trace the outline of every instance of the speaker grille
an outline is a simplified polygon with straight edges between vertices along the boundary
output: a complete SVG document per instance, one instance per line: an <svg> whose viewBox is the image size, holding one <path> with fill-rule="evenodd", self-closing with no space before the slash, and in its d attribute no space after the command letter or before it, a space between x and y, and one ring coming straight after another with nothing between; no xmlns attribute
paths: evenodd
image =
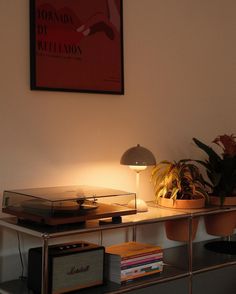
<svg viewBox="0 0 236 294"><path fill-rule="evenodd" d="M103 250L99 250L95 250L83 252L76 254L72 254L53 258L53 262L52 287L52 293L63 293L66 291L70 291L78 289L95 285L103 284L103 258L104 260Z"/></svg>

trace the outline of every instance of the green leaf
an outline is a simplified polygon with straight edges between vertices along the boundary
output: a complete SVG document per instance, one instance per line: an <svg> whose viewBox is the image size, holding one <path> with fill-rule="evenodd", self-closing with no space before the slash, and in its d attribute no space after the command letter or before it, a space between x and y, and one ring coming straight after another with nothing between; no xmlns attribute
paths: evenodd
<svg viewBox="0 0 236 294"><path fill-rule="evenodd" d="M221 158L212 148L207 145L203 143L199 140L195 138L193 138L194 143L208 155L209 157L210 158L215 161L218 162L222 160Z"/></svg>

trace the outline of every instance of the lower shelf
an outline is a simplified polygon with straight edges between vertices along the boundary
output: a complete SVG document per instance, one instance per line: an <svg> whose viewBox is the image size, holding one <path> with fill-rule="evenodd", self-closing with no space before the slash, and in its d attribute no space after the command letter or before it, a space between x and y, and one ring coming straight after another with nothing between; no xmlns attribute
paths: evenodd
<svg viewBox="0 0 236 294"><path fill-rule="evenodd" d="M165 282L186 277L188 276L188 272L186 270L182 270L172 266L165 265L162 273L153 275L132 281L130 281L125 284L120 285L115 283L110 282L106 282L106 285L96 287L79 290L78 293L82 294L97 294L108 293L112 294L121 293L125 293L132 290L141 289L145 287L157 284L161 282ZM33 292L28 290L27 285L27 280L14 280L0 284L0 294L32 294ZM75 290L74 294L77 293Z"/></svg>
<svg viewBox="0 0 236 294"><path fill-rule="evenodd" d="M192 270L193 274L202 272L212 270L223 267L232 265L236 265L236 255L227 254L223 253L219 253L212 251L206 249L204 245L212 241L221 240L219 239L207 240L209 241L199 242L193 243L193 251L192 266ZM188 245L178 246L179 247L170 248L165 250L165 262L169 264L170 263L175 266L184 270L188 269ZM232 236L232 240L236 241L236 235Z"/></svg>
<svg viewBox="0 0 236 294"><path fill-rule="evenodd" d="M102 286L84 289L72 293L89 294L101 294L105 293L114 294L130 292L159 284L189 277L191 275L188 267L189 263L188 258L188 246L184 245L164 250L164 268L162 273L127 282L126 284L120 285L109 282ZM236 255L217 253L207 250L204 246L208 241L195 243L193 245L193 258L192 262L193 266L192 272L193 276L211 270L232 265L236 266ZM0 284L0 294L34 294L27 289L27 281L23 280L15 280Z"/></svg>
<svg viewBox="0 0 236 294"><path fill-rule="evenodd" d="M28 290L26 281L24 280L14 280L10 281L0 284L0 293L3 294L32 294L33 292Z"/></svg>

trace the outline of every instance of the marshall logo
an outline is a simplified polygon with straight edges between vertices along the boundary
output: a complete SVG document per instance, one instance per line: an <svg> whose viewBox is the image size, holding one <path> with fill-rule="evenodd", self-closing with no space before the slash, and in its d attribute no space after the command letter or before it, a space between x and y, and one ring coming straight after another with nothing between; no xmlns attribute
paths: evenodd
<svg viewBox="0 0 236 294"><path fill-rule="evenodd" d="M88 264L87 266L75 267L77 266L70 267L72 268L68 271L70 272L67 272L67 275L73 275L78 274L82 272L87 272L89 270L90 266Z"/></svg>

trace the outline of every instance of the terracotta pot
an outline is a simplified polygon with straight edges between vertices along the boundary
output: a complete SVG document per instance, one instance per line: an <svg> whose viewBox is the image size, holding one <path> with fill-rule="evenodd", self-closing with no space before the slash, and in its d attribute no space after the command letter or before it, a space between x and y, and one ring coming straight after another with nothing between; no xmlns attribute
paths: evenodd
<svg viewBox="0 0 236 294"><path fill-rule="evenodd" d="M236 207L236 196L233 196L229 197L225 197L224 201L223 206L233 206L235 205ZM211 205L215 205L219 206L221 205L220 201L220 197L214 196L210 196L210 203Z"/></svg>
<svg viewBox="0 0 236 294"><path fill-rule="evenodd" d="M228 211L230 212L226 212L210 215L208 215L204 217L206 230L208 234L216 236L229 236L233 234L234 230L235 227L236 229L236 211ZM235 206L236 204L236 196L232 196L230 197L225 197L224 201L223 206ZM220 197L214 196L210 196L210 204L213 205L219 206L221 205L220 201Z"/></svg>
<svg viewBox="0 0 236 294"><path fill-rule="evenodd" d="M178 200L180 199L175 200L167 198L163 198L161 196L158 200L158 203L159 205L171 208L182 209L194 209L203 208L205 205L205 200L204 198L189 200Z"/></svg>
<svg viewBox="0 0 236 294"><path fill-rule="evenodd" d="M223 237L232 235L236 226L236 211L228 211L230 212L216 213L218 214L207 215L204 217L206 230L208 234L216 236L221 236Z"/></svg>
<svg viewBox="0 0 236 294"><path fill-rule="evenodd" d="M182 219L170 220L166 221L165 224L166 235L168 239L176 241L184 242L188 242L189 240L189 222L188 218L180 218ZM193 218L192 225L192 241L195 238L198 226L199 220L198 216L197 218Z"/></svg>
<svg viewBox="0 0 236 294"><path fill-rule="evenodd" d="M182 219L170 220L166 221L165 223L165 227L167 238L171 240L184 242L188 242L189 240L189 222L188 218L180 218ZM201 198L200 199L186 200L174 200L166 198L161 198L160 196L158 203L159 205L170 208L181 209L194 209L203 208L205 205L205 199ZM195 238L198 226L199 218L193 218L192 227L192 240Z"/></svg>

